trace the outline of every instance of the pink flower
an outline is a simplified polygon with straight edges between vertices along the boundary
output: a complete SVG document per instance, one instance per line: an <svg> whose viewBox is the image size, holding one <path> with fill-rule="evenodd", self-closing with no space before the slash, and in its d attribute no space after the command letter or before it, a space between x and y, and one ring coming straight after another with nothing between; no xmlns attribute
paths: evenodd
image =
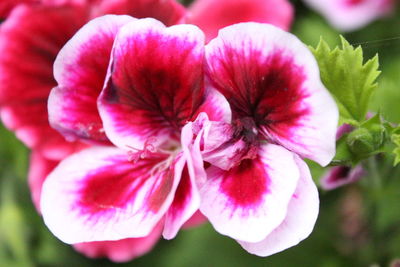
<svg viewBox="0 0 400 267"><path fill-rule="evenodd" d="M379 18L383 17L391 13L394 9L395 1L391 0L324 0L326 1L318 0L304 0L309 6L319 12L336 28L342 31L351 31L356 30Z"/></svg>
<svg viewBox="0 0 400 267"><path fill-rule="evenodd" d="M247 22L252 21L256 22L269 23L285 30L289 29L293 19L293 6L286 0L221 0L217 1L211 0L196 0L189 8L188 22L198 26L206 33L206 39L209 40L217 36L218 30L224 27L241 22Z"/></svg>
<svg viewBox="0 0 400 267"><path fill-rule="evenodd" d="M217 231L235 239L248 251L260 256L267 256L297 244L311 233L318 213L318 191L312 180L308 167L301 158L306 157L324 165L328 164L335 154L335 137L338 118L338 111L334 101L320 81L318 65L307 47L292 35L267 24L245 23L227 27L219 32L219 36L206 45L207 79L212 86L226 97L232 111L232 123L210 121L204 112L194 123L188 123L183 130L186 136L184 144L192 155L193 161L197 163L203 160L212 165L207 170L207 179L200 182L200 210L209 220Z"/></svg>
<svg viewBox="0 0 400 267"><path fill-rule="evenodd" d="M49 100L49 111L51 124L68 137L99 140L98 136L102 134L117 147L93 147L74 154L61 162L45 181L41 197L41 208L45 222L52 232L64 242L69 243L110 240L147 236L159 222L163 222L163 236L168 239L174 237L182 225L199 209L199 197L195 177L203 175L182 150L180 143L182 126L188 121L194 120L200 112L209 112L214 120L225 119L223 98L216 92L207 90L203 84L204 35L197 27L190 25L178 25L167 28L161 23L152 19L137 20L127 16L104 16L89 22L63 47L55 62L55 77L59 85L52 90ZM97 85L104 82L104 88L99 98ZM108 66L108 75L101 75Z"/></svg>
<svg viewBox="0 0 400 267"><path fill-rule="evenodd" d="M62 136L49 126L47 111L47 100L50 90L57 84L53 77L53 63L59 51L70 38L87 22L94 16L111 12L127 12L139 17L155 16L168 24L173 24L179 21L185 15L182 7L174 1L143 0L131 1L126 0L114 1L111 6L110 1L105 1L101 6L91 5L85 1L79 4L62 4L69 1L49 1L45 4L29 5L22 4L17 6L6 20L0 27L0 48L2 52L0 56L0 115L3 122L10 130L14 131L19 139L30 148L37 150L49 159L61 159L75 150L80 146L79 142L72 143L65 140ZM96 139L97 143L109 143L103 134L99 133ZM102 80L98 85L98 95L102 86ZM100 74L105 76L106 68ZM108 63L108 56L104 59ZM92 131L96 131L95 127Z"/></svg>
<svg viewBox="0 0 400 267"><path fill-rule="evenodd" d="M364 168L360 165L356 165L355 167L345 166L336 166L329 169L325 175L321 178L320 183L321 187L326 190L332 190L342 186L356 182L362 178L365 174Z"/></svg>
<svg viewBox="0 0 400 267"><path fill-rule="evenodd" d="M348 166L336 166L329 169L320 180L320 184L322 188L326 190L330 190L335 189L342 186L353 183L361 179L365 175L365 171L360 163L354 167ZM337 140L341 138L344 134L349 133L354 130L354 127L348 124L343 124L338 128L336 136ZM369 113L366 118L372 117L373 115Z"/></svg>

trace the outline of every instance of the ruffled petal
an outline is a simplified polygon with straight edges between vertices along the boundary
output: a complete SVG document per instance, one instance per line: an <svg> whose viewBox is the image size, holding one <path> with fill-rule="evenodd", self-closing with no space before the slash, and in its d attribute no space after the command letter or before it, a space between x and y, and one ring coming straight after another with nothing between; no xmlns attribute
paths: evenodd
<svg viewBox="0 0 400 267"><path fill-rule="evenodd" d="M104 84L109 63L112 46L116 35L118 31L122 26L135 19L128 16L123 16L107 15L93 20L88 23L79 30L66 44L58 55L54 65L54 75L57 82L58 86L51 91L48 107L50 124L69 139L86 139L101 142L108 142L97 108L97 99Z"/></svg>
<svg viewBox="0 0 400 267"><path fill-rule="evenodd" d="M296 189L289 204L286 217L282 223L262 241L257 243L239 242L245 250L246 249L250 253L265 257L276 253L296 245L311 234L318 216L319 208L319 202L318 191L312 179L307 165L300 158L296 157L296 162L299 167L300 173L300 178Z"/></svg>
<svg viewBox="0 0 400 267"><path fill-rule="evenodd" d="M338 119L338 110L335 102L321 82L317 63L309 50L295 36L270 25L255 23L243 23L223 28L216 39L212 40L206 47L206 55L208 66L208 76L214 85L228 100L232 109L233 119L252 119L259 130L259 134L264 136L268 141L279 144L301 155L316 161L322 165L328 164L335 154L335 138Z"/></svg>
<svg viewBox="0 0 400 267"><path fill-rule="evenodd" d="M149 252L155 245L161 236L162 228L161 223L154 228L148 236L140 238L129 238L120 240L112 241L103 241L80 243L73 245L74 249L88 257L93 258L99 258L106 257L115 262L125 262L141 256Z"/></svg>
<svg viewBox="0 0 400 267"><path fill-rule="evenodd" d="M239 240L250 242L258 242L262 240L276 228L286 217L288 204L296 188L297 182L299 178L299 171L294 159L294 154L279 146L269 144L261 147L259 153L259 157L253 160L243 160L240 165L227 171L212 166L207 169L208 180L200 190L202 202L200 208L201 212L206 216L217 231L223 234Z"/></svg>
<svg viewBox="0 0 400 267"><path fill-rule="evenodd" d="M93 147L73 155L62 161L46 180L42 190L41 209L45 223L54 234L65 243L75 243L97 241L115 240L134 237L143 237L149 234L165 213L172 202L185 162L184 158L179 156L174 157L167 154L155 153L144 154L139 158L133 159L123 150L110 147Z"/></svg>
<svg viewBox="0 0 400 267"><path fill-rule="evenodd" d="M129 23L123 27L117 35L112 54L112 64L110 68L110 75L106 86L99 99L99 109L107 135L114 144L122 148L134 147L141 150L150 138L154 146L159 146L164 143L170 144L174 141L179 142L180 129L186 122L192 120L204 100L203 66L204 48L204 37L202 32L196 27L192 25L178 25L167 28L159 22L153 19L143 19Z"/></svg>
<svg viewBox="0 0 400 267"><path fill-rule="evenodd" d="M293 17L293 6L286 0L221 0L217 1L211 0L196 0L189 8L188 22L199 26L205 33L208 41L217 36L219 29L234 24L242 22L248 22L252 21L256 22L272 24L285 30L289 30Z"/></svg>
<svg viewBox="0 0 400 267"><path fill-rule="evenodd" d="M62 144L67 149L70 145L54 130L49 125L47 111L47 100L50 89L56 85L53 75L53 63L59 50L86 21L88 10L82 7L49 7L37 5L18 5L0 28L0 75L0 101L1 117L5 125L10 129L16 132L16 134L28 147L40 150L44 153L53 154Z"/></svg>
<svg viewBox="0 0 400 267"><path fill-rule="evenodd" d="M97 4L98 5L98 13L103 14L116 14L120 15L125 14L132 16L136 18L145 18L149 17L154 18L169 26L179 23L183 22L185 18L186 12L185 8L178 2L174 0L115 0L111 1L107 0L99 0Z"/></svg>

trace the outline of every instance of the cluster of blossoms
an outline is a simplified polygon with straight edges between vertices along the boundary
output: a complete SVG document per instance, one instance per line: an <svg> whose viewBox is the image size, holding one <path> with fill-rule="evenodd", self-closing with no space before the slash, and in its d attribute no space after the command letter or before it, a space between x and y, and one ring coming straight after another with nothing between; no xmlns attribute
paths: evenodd
<svg viewBox="0 0 400 267"><path fill-rule="evenodd" d="M243 23L225 27L214 40L216 28L224 26L224 22L204 34L198 27L185 24L165 27L185 21L194 22L200 15L186 16L183 8L173 1L143 1L143 9L133 8L124 1L107 2L97 1L69 3L21 5L14 9L0 28L0 48L9 52L0 56L0 81L3 86L0 98L2 121L33 150L30 177L32 187L36 187L34 198L48 227L60 239L93 256L103 253L115 260L122 260L142 254L152 247L161 234L167 239L174 238L181 227L204 215L219 233L235 238L247 251L262 256L267 256L293 246L308 236L313 229L318 212L318 193L303 158L308 158L326 166L335 155L335 137L338 115L336 104L320 81L317 63L305 45L292 35L271 25L260 23ZM128 247L126 255L111 255L105 247L118 241L119 247ZM52 128L48 125L46 104L49 92L52 87L48 104L49 119ZM24 64L16 64L16 57L26 56ZM204 0L193 7L207 6L209 1ZM161 5L162 9L150 8L150 4ZM155 17L163 22L153 19L136 19L149 16ZM134 15L114 15L98 16L106 13ZM54 82L52 65L55 57ZM255 21L259 14L253 9Z"/></svg>
<svg viewBox="0 0 400 267"><path fill-rule="evenodd" d="M138 18L153 17L168 25L187 22L199 25L209 39L215 36L217 28L243 21L256 21L270 23L287 30L291 23L293 15L292 5L285 0L272 0L268 1L252 0L218 1L219 10L214 8L211 14L208 7L215 1L205 0L197 0L187 10L174 0L44 0L1 0L0 5L0 20L4 20L0 27L0 46L2 52L0 56L0 116L5 126L16 133L17 137L32 150L28 177L34 204L40 213L40 199L43 182L49 173L67 156L94 144L84 137L78 140L66 139L51 127L48 122L47 101L50 90L58 84L53 77L53 63L59 51L70 38L86 23L96 17L106 14L127 14ZM126 261L145 253L155 244L161 235L161 227L155 227L147 237L131 238L115 241L86 242L74 244L74 248L89 257L108 257L114 261ZM196 225L205 219L197 212L186 225ZM110 144L108 139L99 135L95 143ZM274 3L274 12L271 12L270 3ZM102 64L108 64L108 54ZM229 19L222 15L227 13L231 14ZM100 93L102 84L96 85Z"/></svg>
<svg viewBox="0 0 400 267"><path fill-rule="evenodd" d="M53 170L44 183L41 198L41 208L45 222L52 232L65 243L72 243L144 237L161 224L164 238L169 239L175 237L181 226L199 210L211 223L217 231L235 239L249 252L262 256L273 254L296 244L311 232L318 214L318 193L306 165L301 158L307 157L323 165L328 164L335 154L335 138L338 113L335 103L320 81L318 66L310 51L294 36L267 24L251 23L236 24L220 30L219 35L205 46L205 37L201 30L192 25L178 25L167 28L157 20L108 15L94 20L84 26L63 48L56 59L54 71L58 86L53 89L49 98L49 116L51 125L70 139L83 139L102 144L85 149L66 158Z"/></svg>
<svg viewBox="0 0 400 267"><path fill-rule="evenodd" d="M312 8L319 12L336 28L342 31L351 31L356 30L379 18L390 15L394 10L396 0L304 0L304 2Z"/></svg>

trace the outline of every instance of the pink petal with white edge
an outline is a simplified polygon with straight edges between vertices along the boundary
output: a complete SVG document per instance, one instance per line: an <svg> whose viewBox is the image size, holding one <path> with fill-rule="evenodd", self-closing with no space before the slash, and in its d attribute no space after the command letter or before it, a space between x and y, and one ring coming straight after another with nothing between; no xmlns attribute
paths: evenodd
<svg viewBox="0 0 400 267"><path fill-rule="evenodd" d="M185 161L181 156L172 157L168 154L154 153L149 153L138 159L133 159L123 150L111 147L93 147L73 155L62 161L46 180L42 190L41 208L44 220L53 234L66 243L75 243L97 241L115 240L134 237L143 237L149 234L165 213L171 204L182 173Z"/></svg>
<svg viewBox="0 0 400 267"><path fill-rule="evenodd" d="M154 228L148 236L140 238L129 238L120 240L112 241L100 241L94 242L80 243L73 245L74 249L88 257L93 258L100 258L105 257L115 262L125 262L141 256L147 253L154 247L161 236L162 228L161 223Z"/></svg>
<svg viewBox="0 0 400 267"><path fill-rule="evenodd" d="M294 154L279 146L270 144L260 147L259 156L253 160L243 160L240 165L227 171L212 166L207 169L208 180L204 186L200 188L201 200L200 210L209 220L216 230L220 233L242 241L253 242L258 242L262 240L278 226L280 225L286 216L288 205L296 188L299 177L299 171L294 159Z"/></svg>
<svg viewBox="0 0 400 267"><path fill-rule="evenodd" d="M126 24L118 34L114 44L108 80L99 100L99 109L107 135L114 144L122 148L134 147L141 150L150 138L154 146L158 146L164 143L171 143L171 139L178 142L181 128L188 121L192 120L204 99L203 67L204 47L204 35L198 28L192 25L179 25L168 28L154 19L143 19Z"/></svg>
<svg viewBox="0 0 400 267"><path fill-rule="evenodd" d="M94 19L81 28L67 43L59 53L54 64L54 76L59 85L51 91L48 107L49 113L49 121L53 127L70 139L77 138L87 139L102 142L107 142L108 140L104 132L102 122L97 110L97 99L104 85L112 47L115 37L120 28L127 23L136 20L128 16L122 16L108 15Z"/></svg>
<svg viewBox="0 0 400 267"><path fill-rule="evenodd" d="M221 30L218 37L210 42L206 47L206 56L208 67L208 76L211 80L213 86L223 94L228 100L232 109L233 119L251 118L257 126L261 134L270 142L277 143L302 156L314 160L322 165L328 164L335 154L335 138L338 119L338 110L335 102L321 82L317 62L307 47L293 35L270 25L257 23L242 23L227 27Z"/></svg>
<svg viewBox="0 0 400 267"><path fill-rule="evenodd" d="M327 0L323 1L319 0L304 0L305 3L312 8L323 15L334 27L342 31L354 31L381 17L387 16L395 11L395 0Z"/></svg>
<svg viewBox="0 0 400 267"><path fill-rule="evenodd" d="M251 21L272 24L285 30L289 30L293 17L293 8L289 1L285 0L220 0L217 2L214 0L196 0L189 8L188 22L199 26L205 33L208 41L217 36L219 29L234 24L242 22L247 22Z"/></svg>
<svg viewBox="0 0 400 267"><path fill-rule="evenodd" d="M170 239L174 238L177 234L179 230L192 216L200 207L200 196L197 188L195 179L197 178L192 175L190 175L188 170L189 166L185 165L179 185L175 193L174 200L167 212L165 218L165 224L163 234L164 239Z"/></svg>
<svg viewBox="0 0 400 267"><path fill-rule="evenodd" d="M310 235L316 222L319 210L319 202L318 191L313 181L308 167L303 160L296 156L296 162L299 167L300 173L300 178L296 189L289 204L286 217L282 223L261 242L253 243L239 241L243 248L249 252L256 255L265 257L279 252L296 245Z"/></svg>

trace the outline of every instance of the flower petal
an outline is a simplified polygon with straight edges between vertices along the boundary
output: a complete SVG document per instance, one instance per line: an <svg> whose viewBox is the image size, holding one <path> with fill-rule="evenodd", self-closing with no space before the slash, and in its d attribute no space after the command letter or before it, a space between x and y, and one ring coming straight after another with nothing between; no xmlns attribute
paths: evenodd
<svg viewBox="0 0 400 267"><path fill-rule="evenodd" d="M112 65L110 69L110 76L99 100L99 109L107 135L113 143L122 148L133 147L141 150L148 139L153 139L152 145L158 146L166 141L169 145L172 139L179 143L180 130L186 121L191 120L203 102L204 98L203 69L204 45L204 37L201 31L193 25L178 25L167 28L159 22L153 19L142 19L128 24L122 28L117 36L112 53Z"/></svg>
<svg viewBox="0 0 400 267"><path fill-rule="evenodd" d="M162 230L162 226L159 224L153 229L149 235L141 238L129 238L120 240L112 241L103 241L80 243L73 245L74 249L88 257L95 258L106 257L115 262L125 262L141 256L149 252L155 245L160 238Z"/></svg>
<svg viewBox="0 0 400 267"><path fill-rule="evenodd" d="M178 187L174 197L174 200L167 212L165 218L165 224L163 234L164 239L171 239L175 237L179 230L192 216L199 208L200 204L200 196L196 184L195 177L190 175L188 169L188 165L187 164L183 170L181 179Z"/></svg>
<svg viewBox="0 0 400 267"><path fill-rule="evenodd" d="M207 169L208 179L206 183L200 190L202 202L200 208L201 212L206 216L217 231L223 234L239 240L250 242L258 242L262 240L269 234L282 222L286 215L287 207L296 187L299 176L299 171L294 159L294 154L279 146L269 144L261 147L258 158L251 160L243 160L240 165L227 171L212 166Z"/></svg>
<svg viewBox="0 0 400 267"><path fill-rule="evenodd" d="M147 154L140 159L133 160L127 155L126 151L111 147L93 147L73 155L62 161L46 180L42 190L41 208L45 223L54 234L64 242L69 243L114 240L135 237L143 237L149 234L165 213L172 202L174 194L178 185L185 161L182 156L171 157L167 154L155 153Z"/></svg>
<svg viewBox="0 0 400 267"><path fill-rule="evenodd" d="M324 165L328 164L335 154L335 137L338 118L338 109L333 99L321 82L317 63L309 50L295 36L270 25L255 23L243 23L227 27L220 31L219 36L208 44L206 48L206 55L208 66L208 76L211 80L213 85L227 98L232 108L233 120L247 118L253 119L261 133L268 141L282 145L288 149Z"/></svg>
<svg viewBox="0 0 400 267"><path fill-rule="evenodd" d="M274 25L288 31L293 18L293 6L286 0L220 0L217 2L213 0L196 0L189 8L190 14L188 18L188 22L199 26L205 33L208 41L215 37L216 37L219 29L236 23L252 21L256 22L267 23Z"/></svg>
<svg viewBox="0 0 400 267"><path fill-rule="evenodd" d="M107 0L101 0L98 7L99 13L104 14L116 14L120 15L125 14L132 16L136 18L145 18L149 17L154 18L162 22L166 25L170 26L184 21L186 11L184 7L178 2L174 0L115 0L111 1Z"/></svg>
<svg viewBox="0 0 400 267"><path fill-rule="evenodd" d="M79 138L93 140L101 142L108 142L97 108L97 99L104 84L109 63L112 46L116 35L118 31L122 26L135 19L128 16L122 16L109 15L97 18L84 25L66 44L60 51L54 64L54 75L57 82L58 86L52 90L49 99L49 119L52 127L56 129L70 139L74 139Z"/></svg>
<svg viewBox="0 0 400 267"><path fill-rule="evenodd" d="M4 123L9 129L15 131L17 135L28 147L38 149L45 153L52 150L55 145L57 150L61 143L66 147L71 146L58 133L49 126L47 111L47 100L50 89L56 85L53 75L53 63L60 49L85 22L88 16L88 10L82 7L50 7L38 5L18 5L0 28L0 76L0 100L1 116Z"/></svg>
<svg viewBox="0 0 400 267"><path fill-rule="evenodd" d="M276 229L263 240L257 243L239 242L248 252L265 257L281 251L298 244L301 241L309 236L313 229L319 212L319 202L318 191L311 177L310 171L304 161L297 157L296 158L296 162L299 167L300 173L300 178L297 187L289 204L286 218Z"/></svg>

